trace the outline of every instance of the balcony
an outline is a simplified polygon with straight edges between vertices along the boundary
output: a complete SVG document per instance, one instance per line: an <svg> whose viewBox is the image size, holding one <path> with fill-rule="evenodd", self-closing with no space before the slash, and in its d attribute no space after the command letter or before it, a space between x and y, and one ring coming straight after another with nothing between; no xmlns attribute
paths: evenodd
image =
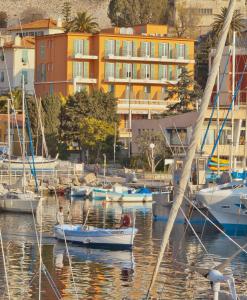
<svg viewBox="0 0 247 300"><path fill-rule="evenodd" d="M98 56L94 55L80 53L77 53L73 54L71 57L70 55L70 59L77 59L92 60L97 60L98 58Z"/></svg>
<svg viewBox="0 0 247 300"><path fill-rule="evenodd" d="M142 84L149 84L156 85L154 84L161 85L166 85L173 84L173 85L177 84L178 80L174 78L170 79L163 78L159 79L141 78L135 78L121 77L117 78L112 76L109 76L105 78L105 82L110 83L123 83Z"/></svg>
<svg viewBox="0 0 247 300"><path fill-rule="evenodd" d="M140 50L138 56L135 56L128 53L124 53L120 51L119 55L113 54L106 54L105 57L106 60L121 61L128 61L147 62L167 63L168 63L193 64L195 63L194 57L192 56L180 57L176 55L175 51L171 53L170 52L170 56L154 57L150 55L146 55L145 53L140 53Z"/></svg>

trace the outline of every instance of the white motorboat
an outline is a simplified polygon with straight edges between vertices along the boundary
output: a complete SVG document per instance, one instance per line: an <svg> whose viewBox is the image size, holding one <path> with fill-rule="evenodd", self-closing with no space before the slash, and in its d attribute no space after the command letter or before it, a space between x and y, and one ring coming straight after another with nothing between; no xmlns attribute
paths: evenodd
<svg viewBox="0 0 247 300"><path fill-rule="evenodd" d="M247 226L247 188L244 183L238 182L229 183L210 188L203 189L197 193L197 201L201 203L208 208L210 212L224 228L224 229L228 230L232 227L236 227Z"/></svg>
<svg viewBox="0 0 247 300"><path fill-rule="evenodd" d="M89 196L89 195L92 191L92 187L86 186L74 186L70 188L70 196L73 197L84 197Z"/></svg>
<svg viewBox="0 0 247 300"><path fill-rule="evenodd" d="M106 201L117 202L152 202L152 193L149 189L145 188L140 188L142 189L134 190L129 189L128 191L118 192L114 191L110 191L106 193Z"/></svg>
<svg viewBox="0 0 247 300"><path fill-rule="evenodd" d="M72 242L81 243L90 246L103 247L112 246L124 248L132 248L134 239L137 232L137 229L133 227L122 228L118 229L109 229L97 228L92 226L78 225L71 225L65 224L63 225L55 225L55 235L57 239L62 240L66 239L68 241Z"/></svg>
<svg viewBox="0 0 247 300"><path fill-rule="evenodd" d="M92 199L95 200L105 200L106 196L106 194L107 192L112 190L113 189L97 188L93 188L91 194Z"/></svg>
<svg viewBox="0 0 247 300"><path fill-rule="evenodd" d="M30 191L23 192L19 190L10 190L12 191L8 191L0 196L0 211L5 211L23 213L36 213L36 210L39 204L40 198L42 197Z"/></svg>

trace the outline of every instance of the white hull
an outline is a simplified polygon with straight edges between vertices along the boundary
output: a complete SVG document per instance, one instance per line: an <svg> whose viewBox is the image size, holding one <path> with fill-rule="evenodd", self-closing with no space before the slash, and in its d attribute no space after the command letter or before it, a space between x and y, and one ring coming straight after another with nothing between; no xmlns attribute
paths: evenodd
<svg viewBox="0 0 247 300"><path fill-rule="evenodd" d="M37 208L39 204L39 201L41 197L36 195L33 193L27 193L13 192L9 192L0 197L0 211L16 212L21 213L30 213L34 212L35 213Z"/></svg>
<svg viewBox="0 0 247 300"><path fill-rule="evenodd" d="M71 197L83 197L88 196L91 192L92 188L88 187L72 187L70 193Z"/></svg>
<svg viewBox="0 0 247 300"><path fill-rule="evenodd" d="M205 189L200 191L197 195L197 200L207 207L211 214L216 218L218 222L224 226L229 225L247 225L247 198L245 199L247 192L247 188L241 185L237 188L237 184L231 188L232 184L225 185L219 186L218 185L217 189Z"/></svg>
<svg viewBox="0 0 247 300"><path fill-rule="evenodd" d="M67 241L99 246L102 245L113 245L124 246L128 247L133 245L134 238L137 230L132 228L122 229L104 229L89 227L89 230L82 230L82 225L56 225L55 228L55 237L61 240L64 240L64 234ZM64 232L63 230L64 227Z"/></svg>
<svg viewBox="0 0 247 300"><path fill-rule="evenodd" d="M106 198L106 193L110 190L108 189L93 189L91 194L92 198L92 199L97 200L105 200Z"/></svg>
<svg viewBox="0 0 247 300"><path fill-rule="evenodd" d="M131 194L125 193L108 192L107 194L106 192L106 201L115 202L152 202L152 194L141 194L135 193Z"/></svg>
<svg viewBox="0 0 247 300"><path fill-rule="evenodd" d="M58 162L58 160L56 159L47 159L38 157L34 159L35 170L54 170ZM13 170L18 170L22 171L23 169L23 161L21 160L10 160L10 162L12 171ZM9 161L8 159L4 159L6 160L3 160L2 166L5 170L6 169L9 167ZM28 170L30 169L30 164L32 167L32 159L28 160L30 161L25 161L25 169Z"/></svg>

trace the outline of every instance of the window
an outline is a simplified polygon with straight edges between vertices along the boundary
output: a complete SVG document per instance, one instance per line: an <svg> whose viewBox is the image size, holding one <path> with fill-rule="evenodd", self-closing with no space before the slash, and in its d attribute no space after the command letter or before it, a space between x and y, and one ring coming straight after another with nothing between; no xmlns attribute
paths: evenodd
<svg viewBox="0 0 247 300"><path fill-rule="evenodd" d="M54 87L53 83L50 83L49 90L49 94L52 95L54 94Z"/></svg>
<svg viewBox="0 0 247 300"><path fill-rule="evenodd" d="M213 14L213 10L208 8L200 8L196 10L197 13L203 15L212 15Z"/></svg>
<svg viewBox="0 0 247 300"><path fill-rule="evenodd" d="M41 74L40 75L41 81L46 81L46 64L41 64Z"/></svg>
<svg viewBox="0 0 247 300"><path fill-rule="evenodd" d="M1 71L0 76L0 81L3 82L4 82L4 73L5 72Z"/></svg>
<svg viewBox="0 0 247 300"><path fill-rule="evenodd" d="M28 49L22 49L22 62L24 65L28 64Z"/></svg>
<svg viewBox="0 0 247 300"><path fill-rule="evenodd" d="M132 41L123 41L123 55L126 56L132 56Z"/></svg>
<svg viewBox="0 0 247 300"><path fill-rule="evenodd" d="M28 84L28 71L26 70L22 70L21 76L21 85L23 81L22 80L24 80L24 84Z"/></svg>
<svg viewBox="0 0 247 300"><path fill-rule="evenodd" d="M167 43L160 43L159 46L159 57L162 57L167 58L169 54L169 44Z"/></svg>
<svg viewBox="0 0 247 300"><path fill-rule="evenodd" d="M106 56L110 55L114 55L115 53L115 41L113 40L106 40L105 43L105 54Z"/></svg>
<svg viewBox="0 0 247 300"><path fill-rule="evenodd" d="M82 77L83 71L83 63L81 62L73 62L73 78L78 77Z"/></svg>
<svg viewBox="0 0 247 300"><path fill-rule="evenodd" d="M40 42L40 44L39 51L40 49L39 53L41 58L44 58L45 56L45 43L44 42Z"/></svg>
<svg viewBox="0 0 247 300"><path fill-rule="evenodd" d="M132 78L132 64L124 63L123 66L123 78Z"/></svg>
<svg viewBox="0 0 247 300"><path fill-rule="evenodd" d="M166 79L167 79L167 65L159 65L159 80Z"/></svg>
<svg viewBox="0 0 247 300"><path fill-rule="evenodd" d="M108 79L109 77L113 77L114 79L114 63L107 63L109 62L105 63L105 78Z"/></svg>
<svg viewBox="0 0 247 300"><path fill-rule="evenodd" d="M177 44L176 47L177 54L177 58L185 58L185 44Z"/></svg>
<svg viewBox="0 0 247 300"><path fill-rule="evenodd" d="M148 64L142 64L141 67L141 78L144 79L149 79L150 77L150 65Z"/></svg>
<svg viewBox="0 0 247 300"><path fill-rule="evenodd" d="M146 94L150 94L151 92L151 87L149 86L144 86L144 93Z"/></svg>
<svg viewBox="0 0 247 300"><path fill-rule="evenodd" d="M148 56L150 56L150 43L148 42L142 42L141 45L141 55L145 57Z"/></svg>
<svg viewBox="0 0 247 300"><path fill-rule="evenodd" d="M83 40L74 40L73 43L73 51L74 55L81 54L82 56L83 52Z"/></svg>

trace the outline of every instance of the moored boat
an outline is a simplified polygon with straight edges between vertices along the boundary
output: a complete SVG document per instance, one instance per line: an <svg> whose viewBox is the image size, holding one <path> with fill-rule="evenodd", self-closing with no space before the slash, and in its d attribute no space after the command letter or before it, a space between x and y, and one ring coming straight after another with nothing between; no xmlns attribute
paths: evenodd
<svg viewBox="0 0 247 300"><path fill-rule="evenodd" d="M112 191L106 193L106 201L119 202L152 202L152 193L149 189L145 188L141 188L137 190L130 190L122 192L118 192Z"/></svg>
<svg viewBox="0 0 247 300"><path fill-rule="evenodd" d="M64 224L62 225L55 225L55 235L57 239L61 240L65 240L71 242L81 243L90 246L98 247L102 247L113 246L123 248L132 248L134 239L137 232L137 229L133 227L122 228L116 229L106 229L94 227L93 226L75 225Z"/></svg>

